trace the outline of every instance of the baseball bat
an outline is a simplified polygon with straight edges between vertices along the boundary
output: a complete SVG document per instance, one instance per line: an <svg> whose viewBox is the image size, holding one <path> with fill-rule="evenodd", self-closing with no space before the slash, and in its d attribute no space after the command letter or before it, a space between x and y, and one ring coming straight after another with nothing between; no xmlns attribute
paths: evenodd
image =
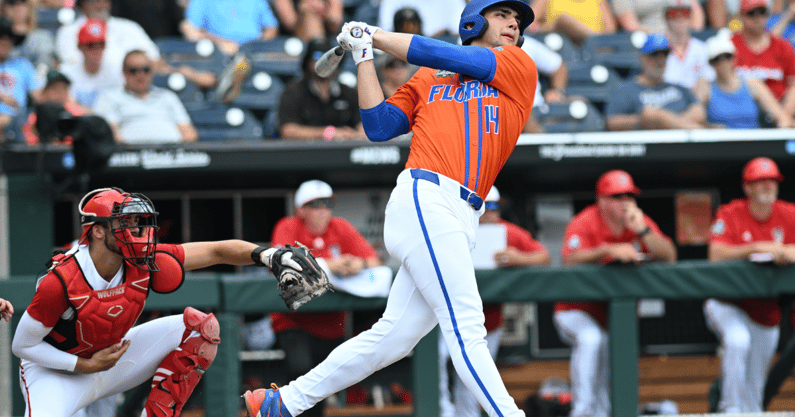
<svg viewBox="0 0 795 417"><path fill-rule="evenodd" d="M339 65L344 56L344 51L340 45L324 53L315 64L315 72L321 77L329 77Z"/></svg>

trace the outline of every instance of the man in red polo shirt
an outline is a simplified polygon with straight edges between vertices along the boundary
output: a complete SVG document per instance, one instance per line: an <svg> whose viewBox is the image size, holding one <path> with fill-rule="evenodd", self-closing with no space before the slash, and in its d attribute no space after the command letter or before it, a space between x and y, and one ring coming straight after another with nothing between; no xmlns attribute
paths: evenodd
<svg viewBox="0 0 795 417"><path fill-rule="evenodd" d="M540 243L533 238L530 232L516 225L501 218L501 196L495 185L491 189L484 202L485 210L483 215L479 219L479 225L502 225L506 232L506 248L494 253L494 260L498 268L506 268L525 267L550 264L550 258L548 250ZM479 417L481 408L475 397L466 387L461 379L456 375L454 379L452 402L450 397L448 370L449 351L443 338L439 339L440 373L440 417ZM485 339L492 358L496 358L502 333L503 316L502 311L502 304L484 305L485 325L487 332Z"/></svg>
<svg viewBox="0 0 795 417"><path fill-rule="evenodd" d="M743 187L746 198L734 200L719 207L712 229L708 249L708 256L711 261L719 261L735 259L768 260L783 265L795 262L795 205L778 199L778 187L783 178L775 162L768 158L761 157L751 160L745 167L742 175ZM762 411L763 390L769 365L777 346L779 334L778 324L782 314L777 299L738 299L724 300L710 299L705 302L704 309L708 325L721 342L723 346L720 411L729 413Z"/></svg>
<svg viewBox="0 0 795 417"><path fill-rule="evenodd" d="M785 40L769 33L766 29L770 8L766 0L742 0L740 7L740 18L742 22L742 30L732 36L732 40L736 48L735 63L737 72L743 77L749 77L763 80L790 115L795 114L795 89L791 88L795 79L795 53L791 44Z"/></svg>
<svg viewBox="0 0 795 417"><path fill-rule="evenodd" d="M327 183L317 180L310 180L300 185L295 195L296 215L283 218L275 225L272 236L271 245L277 247L300 242L309 247L330 276L349 277L357 275L368 268L379 267L381 263L375 250L359 232L344 218L332 216L333 200L333 190ZM346 311L327 313L272 313L272 325L280 347L286 352L287 376L292 380L306 373L319 363L338 345L343 342L347 319ZM303 416L323 416L323 409L321 404L303 412Z"/></svg>
<svg viewBox="0 0 795 417"><path fill-rule="evenodd" d="M677 257L675 246L669 237L662 233L656 223L637 206L635 198L640 192L627 172L619 170L605 172L599 179L596 186L596 203L585 208L572 219L565 232L561 258L564 264L594 263L638 263L646 260L675 261ZM607 325L607 307L605 302L560 302L555 304L555 324L561 339L573 347L570 368L573 398L571 416L607 417L611 413Z"/></svg>

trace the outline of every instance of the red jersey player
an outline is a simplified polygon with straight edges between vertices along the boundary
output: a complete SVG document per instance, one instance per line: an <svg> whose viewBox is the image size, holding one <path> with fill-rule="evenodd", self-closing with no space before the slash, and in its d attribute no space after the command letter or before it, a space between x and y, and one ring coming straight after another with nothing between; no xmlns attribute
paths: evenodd
<svg viewBox="0 0 795 417"><path fill-rule="evenodd" d="M749 161L742 173L743 188L746 198L734 200L719 207L712 228L708 250L709 259L715 261L734 259L746 259L753 254L768 258L778 264L790 264L795 262L795 205L778 199L778 187L783 178L775 162L768 158L760 157ZM710 299L705 302L704 309L708 325L715 333L723 346L721 396L718 406L722 412L762 412L763 390L768 368L778 343L779 331L778 324L782 314L777 299L752 300L744 299L720 300Z"/></svg>
<svg viewBox="0 0 795 417"><path fill-rule="evenodd" d="M13 339L12 350L21 359L20 372L21 388L26 401L26 416L69 417L96 400L126 391L148 380L152 380L152 387L144 408L144 416L177 417L205 370L214 361L219 341L219 325L214 316L189 307L182 314L158 319L133 327L142 310L150 290L161 293L173 292L182 285L185 270L193 270L219 264L245 265L250 264L270 265L270 256L276 249L259 247L255 244L239 240L175 244L156 244L157 213L151 201L142 194L128 193L114 187L90 191L79 203L83 235L70 251L54 256L48 273L38 280L34 298L21 318Z"/></svg>
<svg viewBox="0 0 795 417"><path fill-rule="evenodd" d="M676 261L676 250L671 240L661 232L656 223L639 209L634 198L641 192L627 172L618 169L604 173L599 179L596 188L596 203L585 208L571 220L565 231L562 258L564 264L625 262L640 262L646 259L668 261ZM605 417L610 415L610 408L608 345L606 328L607 316L607 305L603 302L560 302L555 304L554 321L562 340L573 346L570 367L573 401L571 416L584 416Z"/></svg>

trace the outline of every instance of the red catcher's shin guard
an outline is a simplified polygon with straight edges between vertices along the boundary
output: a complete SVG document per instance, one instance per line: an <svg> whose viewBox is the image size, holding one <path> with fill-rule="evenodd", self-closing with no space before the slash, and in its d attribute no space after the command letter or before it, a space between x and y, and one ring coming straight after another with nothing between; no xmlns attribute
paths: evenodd
<svg viewBox="0 0 795 417"><path fill-rule="evenodd" d="M151 390L145 406L145 412L148 417L178 417L183 407L204 373L216 356L220 330L218 321L213 314L206 314L188 306L184 311L183 316L186 327L180 346L164 358L157 370L153 379ZM191 337L193 330L200 334Z"/></svg>

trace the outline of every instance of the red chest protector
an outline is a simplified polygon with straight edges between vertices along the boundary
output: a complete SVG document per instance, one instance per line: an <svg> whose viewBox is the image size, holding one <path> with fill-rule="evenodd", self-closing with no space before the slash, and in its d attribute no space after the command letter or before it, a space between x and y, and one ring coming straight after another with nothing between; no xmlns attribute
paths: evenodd
<svg viewBox="0 0 795 417"><path fill-rule="evenodd" d="M95 291L89 285L76 259L72 256L57 255L53 260L59 262L55 268L51 270L60 280L68 297L67 303L74 314L70 319L61 318L44 340L60 350L74 354L84 358L89 358L96 352L121 341L123 337L134 324L143 310L150 285L150 274L137 268L124 266L123 283L119 286L105 290Z"/></svg>

